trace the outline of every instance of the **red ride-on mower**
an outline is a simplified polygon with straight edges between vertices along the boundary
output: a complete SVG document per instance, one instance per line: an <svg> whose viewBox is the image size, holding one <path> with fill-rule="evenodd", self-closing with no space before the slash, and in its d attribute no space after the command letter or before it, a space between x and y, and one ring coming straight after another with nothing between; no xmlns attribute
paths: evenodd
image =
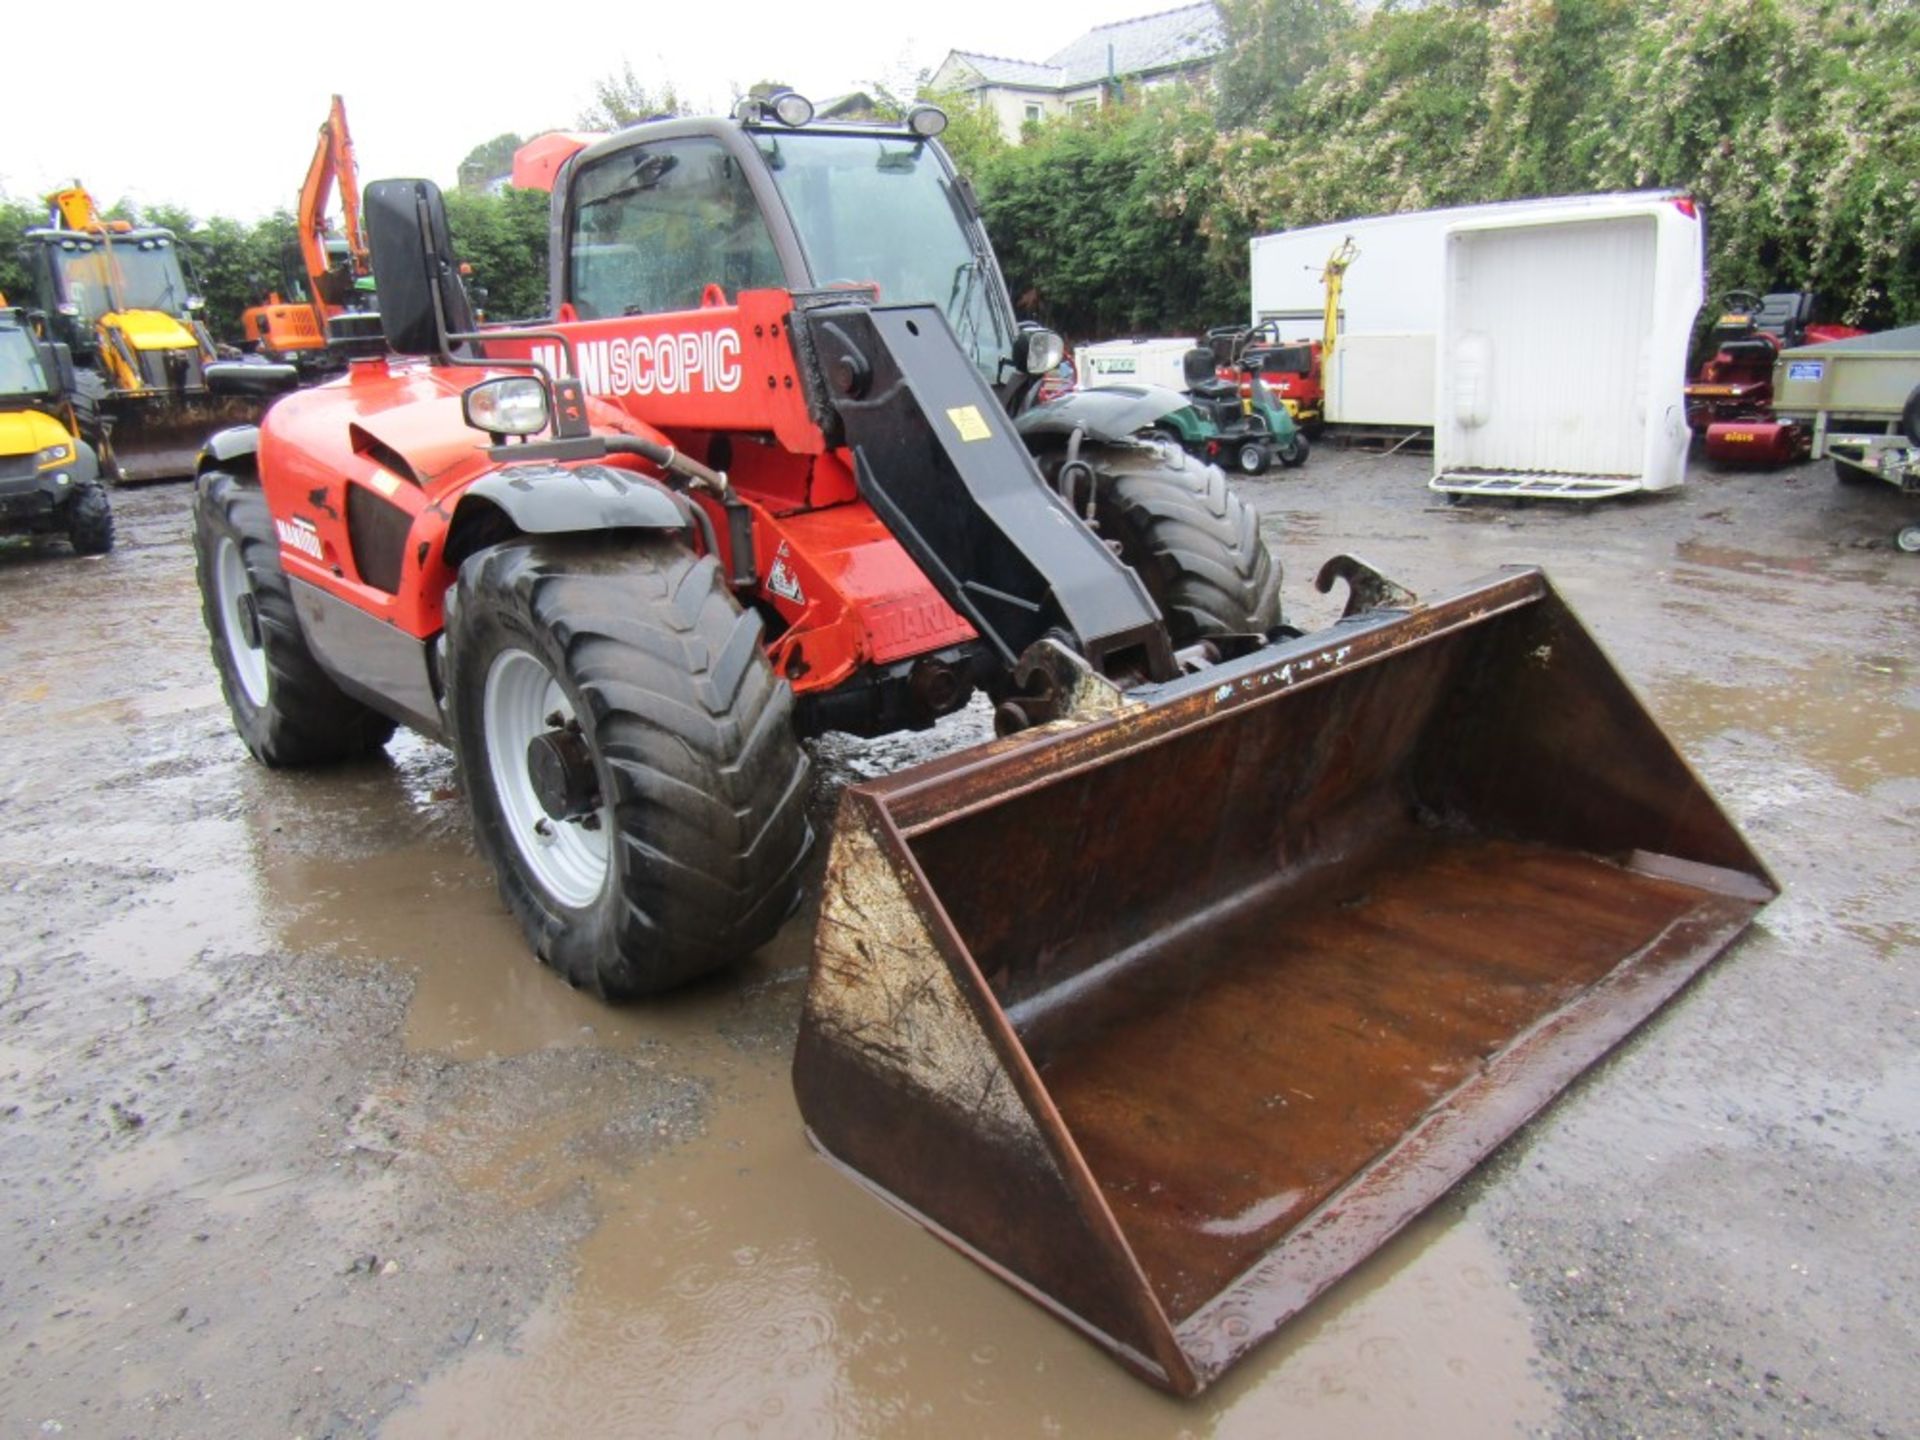
<svg viewBox="0 0 1920 1440"><path fill-rule="evenodd" d="M1689 426L1705 438L1707 456L1718 462L1772 467L1800 461L1810 453L1811 436L1797 421L1776 419L1773 408L1773 371L1781 350L1847 338L1864 332L1852 327L1809 323L1816 299L1811 290L1760 295L1744 291L1728 291L1712 334L1715 351L1685 388Z"/></svg>

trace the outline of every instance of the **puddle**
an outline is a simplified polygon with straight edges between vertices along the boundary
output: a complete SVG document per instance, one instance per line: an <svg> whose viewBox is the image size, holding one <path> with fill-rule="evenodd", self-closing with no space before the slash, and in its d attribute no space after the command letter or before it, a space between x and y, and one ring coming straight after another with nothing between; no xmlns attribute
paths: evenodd
<svg viewBox="0 0 1920 1440"><path fill-rule="evenodd" d="M585 1193L594 1219L589 1236L566 1256L553 1288L507 1341L479 1326L461 1356L434 1373L382 1430L391 1437L570 1432L735 1436L1165 1435L1479 1437L1550 1420L1554 1398L1533 1373L1529 1320L1480 1228L1455 1214L1414 1227L1195 1404L1176 1402L1139 1383L1075 1334L855 1186L807 1148L787 1071L814 919L809 906L746 966L662 1002L615 1008L572 990L532 960L472 846L444 752L397 747L392 769L292 789L263 776L244 815L262 911L284 947L329 949L352 962L398 964L415 982L404 1035L407 1048L470 1064L562 1053L607 1057L553 1094L523 1084L504 1101L484 1085L429 1135L409 1136L479 1200L523 1210ZM628 1075L653 1072L679 1077L700 1119L635 1109ZM828 745L815 757L826 775L875 759ZM130 1162L115 1189L153 1180L154 1169Z"/></svg>
<svg viewBox="0 0 1920 1440"><path fill-rule="evenodd" d="M1546 1423L1555 1401L1530 1369L1534 1354L1527 1318L1488 1242L1472 1222L1450 1217L1417 1225L1199 1402L1178 1402L1151 1390L986 1273L853 1187L805 1146L783 1064L754 1068L720 1104L709 1136L598 1186L600 1223L578 1252L575 1279L543 1303L506 1349L480 1347L431 1379L382 1431L395 1439L489 1433L944 1437L1028 1433L1056 1436L1360 1436L1481 1437Z"/></svg>
<svg viewBox="0 0 1920 1440"><path fill-rule="evenodd" d="M1728 684L1689 675L1671 676L1655 685L1652 704L1661 721L1684 750L1709 737L1733 730L1765 735L1858 795L1886 782L1920 775L1920 673L1907 656L1830 654L1808 667L1772 671L1764 683Z"/></svg>

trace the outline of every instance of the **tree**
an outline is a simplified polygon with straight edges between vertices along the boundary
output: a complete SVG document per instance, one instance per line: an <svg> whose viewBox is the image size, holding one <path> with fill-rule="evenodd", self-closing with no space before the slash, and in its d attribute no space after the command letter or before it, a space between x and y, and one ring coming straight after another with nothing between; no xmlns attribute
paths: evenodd
<svg viewBox="0 0 1920 1440"><path fill-rule="evenodd" d="M1213 72L1217 113L1223 125L1278 125L1291 113L1297 91L1308 76L1325 64L1355 22L1354 0L1218 0L1227 45Z"/></svg>
<svg viewBox="0 0 1920 1440"><path fill-rule="evenodd" d="M490 320L524 320L548 315L547 276L549 196L545 192L507 188L498 194L457 191L446 196L448 222L456 254L472 268L471 283L486 290L485 309Z"/></svg>
<svg viewBox="0 0 1920 1440"><path fill-rule="evenodd" d="M972 176L1009 147L996 118L986 106L963 92L926 92L928 102L938 105L948 116L948 128L940 139L957 167L963 174Z"/></svg>
<svg viewBox="0 0 1920 1440"><path fill-rule="evenodd" d="M40 203L0 198L0 293L9 305L28 306L36 304L30 275L19 255L25 231L46 224L46 207Z"/></svg>
<svg viewBox="0 0 1920 1440"><path fill-rule="evenodd" d="M624 61L620 72L602 77L594 82L593 102L576 117L575 128L592 131L615 131L652 118L690 113L689 108L668 81L655 90L639 80L630 61Z"/></svg>
<svg viewBox="0 0 1920 1440"><path fill-rule="evenodd" d="M508 132L475 146L459 164L456 174L458 188L464 190L483 189L488 182L511 173L514 155L524 142L521 136Z"/></svg>
<svg viewBox="0 0 1920 1440"><path fill-rule="evenodd" d="M1104 109L1037 127L1020 146L1003 146L978 161L975 177L990 234L1023 317L1039 318L1075 340L1134 333L1190 333L1244 312L1245 229L1221 230L1213 217L1220 200L1213 117L1193 96L1177 93Z"/></svg>

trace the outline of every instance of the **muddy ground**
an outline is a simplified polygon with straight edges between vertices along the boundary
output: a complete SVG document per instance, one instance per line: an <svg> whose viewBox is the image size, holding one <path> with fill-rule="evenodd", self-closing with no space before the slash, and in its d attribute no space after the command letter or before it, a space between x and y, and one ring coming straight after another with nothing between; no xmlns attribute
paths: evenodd
<svg viewBox="0 0 1920 1440"><path fill-rule="evenodd" d="M1891 1436L1919 1420L1920 932L1910 878L1920 836L1920 560L1891 549L1900 497L1837 487L1824 466L1760 476L1697 470L1682 493L1584 510L1439 505L1424 491L1425 459L1318 451L1306 470L1252 483L1302 623L1331 614L1307 582L1324 556L1350 547L1416 587L1435 591L1509 561L1542 561L1775 868L1787 891L1725 960L1431 1214L1197 1403L1162 1398L967 1262L850 1186L805 1148L785 1074L808 952L809 912L741 970L663 1003L612 1010L569 990L529 959L473 850L448 755L402 736L382 762L320 775L265 772L231 734L199 625L183 486L120 492L121 548L97 562L17 545L0 550L0 1194L0 1436L1420 1436ZM821 822L840 783L983 733L977 713L929 738L817 746Z"/></svg>

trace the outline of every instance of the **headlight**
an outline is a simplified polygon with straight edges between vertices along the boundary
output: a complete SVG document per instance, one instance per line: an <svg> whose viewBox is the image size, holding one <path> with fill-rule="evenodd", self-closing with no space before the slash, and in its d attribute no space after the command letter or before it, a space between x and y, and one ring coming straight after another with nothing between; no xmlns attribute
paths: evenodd
<svg viewBox="0 0 1920 1440"><path fill-rule="evenodd" d="M814 117L814 107L806 98L792 91L786 91L776 96L772 101L771 108L776 119L785 125L796 128L806 125Z"/></svg>
<svg viewBox="0 0 1920 1440"><path fill-rule="evenodd" d="M506 377L483 382L466 391L463 400L463 414L468 425L495 435L532 435L547 428L549 415L546 386L538 379L531 377Z"/></svg>
<svg viewBox="0 0 1920 1440"><path fill-rule="evenodd" d="M1028 374L1037 376L1044 375L1058 366L1064 358L1064 340L1056 333L1042 328L1025 332L1021 338L1025 340L1024 354L1020 357L1022 366Z"/></svg>
<svg viewBox="0 0 1920 1440"><path fill-rule="evenodd" d="M947 128L948 118L945 112L938 106L926 103L917 103L907 112L906 121L908 129L917 136L930 139L938 136Z"/></svg>
<svg viewBox="0 0 1920 1440"><path fill-rule="evenodd" d="M73 446L67 442L47 447L37 452L35 459L38 468L45 468L70 461L73 457Z"/></svg>

